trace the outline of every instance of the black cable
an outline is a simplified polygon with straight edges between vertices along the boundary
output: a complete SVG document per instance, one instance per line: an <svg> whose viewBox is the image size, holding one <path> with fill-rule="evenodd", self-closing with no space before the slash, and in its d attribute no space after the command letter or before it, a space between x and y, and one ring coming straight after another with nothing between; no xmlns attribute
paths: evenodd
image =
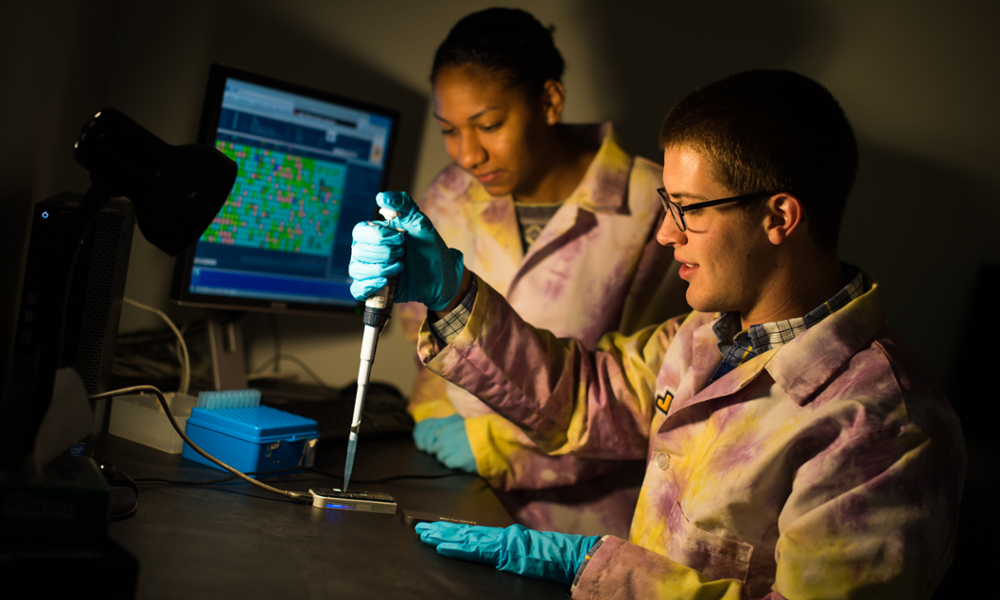
<svg viewBox="0 0 1000 600"><path fill-rule="evenodd" d="M136 514L138 509L138 488L136 482L126 474L120 471L116 471L112 476L107 478L111 493L112 500L111 505L111 513L108 519L112 522L128 519ZM123 502L115 502L115 489L123 489L127 490L132 494Z"/></svg>
<svg viewBox="0 0 1000 600"><path fill-rule="evenodd" d="M485 482L485 478L479 475L462 471L455 471L449 473L430 475L419 475L415 474L390 476L382 479L366 480L354 480L355 482L365 484L378 484L407 479L416 479L421 480L438 479L466 475L474 475ZM183 480L173 480L158 478L148 478L134 479L135 483L160 483L164 484L194 486L218 484L239 479L236 475L208 480L197 481ZM342 481L344 476L313 467L301 467L297 466L273 471L248 473L246 475L255 475L258 479L276 477L292 471L305 471L314 472L330 478Z"/></svg>
<svg viewBox="0 0 1000 600"><path fill-rule="evenodd" d="M224 477L210 480L198 481L172 480L157 478L149 478L135 479L136 483L168 483L180 485L204 485L227 482L240 478L235 475L231 475ZM308 468L296 466L271 471L259 472L248 472L244 474L255 476L259 478L280 476L282 474L294 471L301 471Z"/></svg>
<svg viewBox="0 0 1000 600"><path fill-rule="evenodd" d="M174 480L161 478L138 478L134 480L136 484L159 483L173 485L195 486L222 483L240 478L234 476L230 476L211 480L197 481Z"/></svg>
<svg viewBox="0 0 1000 600"><path fill-rule="evenodd" d="M181 370L178 363L179 355L176 350L177 339L174 333L166 328L156 328L118 334L116 340L114 362L112 372L116 382L138 380L145 380L154 379L161 383L161 387L174 385L173 380L180 384ZM191 358L190 371L190 383L192 387L203 387L211 382L210 363L198 359L199 354L204 354L207 341L207 326L204 318L177 325L185 338Z"/></svg>
<svg viewBox="0 0 1000 600"><path fill-rule="evenodd" d="M305 363L300 359L294 356L285 354L276 354L265 361L256 368L250 371L251 374L256 374L263 371L276 362L283 360L287 360L296 364L311 378L321 387L327 390L335 393L339 393L338 389L328 384L324 381Z"/></svg>
<svg viewBox="0 0 1000 600"><path fill-rule="evenodd" d="M388 483L394 481L408 479L426 480L433 479L439 479L457 476L468 475L473 475L488 484L485 478L477 473L472 473L456 470L448 473L432 475L419 475L415 474L403 475L397 475L379 479L369 480L351 479L355 482L365 484L373 484ZM343 480L343 476L327 471L313 467L303 467L307 470L314 472L319 473L334 479Z"/></svg>
<svg viewBox="0 0 1000 600"><path fill-rule="evenodd" d="M278 324L278 318L277 313L271 313L271 323L274 340L274 352L275 356L282 356L281 347L280 332ZM280 374L280 361L275 361L273 371L276 375Z"/></svg>

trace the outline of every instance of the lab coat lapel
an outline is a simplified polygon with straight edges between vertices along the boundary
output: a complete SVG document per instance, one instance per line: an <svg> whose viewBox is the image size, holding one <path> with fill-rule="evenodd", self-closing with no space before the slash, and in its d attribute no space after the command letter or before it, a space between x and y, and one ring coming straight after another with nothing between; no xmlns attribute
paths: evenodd
<svg viewBox="0 0 1000 600"><path fill-rule="evenodd" d="M566 203L559 209L546 226L541 234L525 256L508 290L508 297L512 296L517 286L522 280L531 277L534 267L568 243L596 227L597 220L594 214L574 204Z"/></svg>
<svg viewBox="0 0 1000 600"><path fill-rule="evenodd" d="M691 361L689 367L683 374L674 402L673 412L696 401L697 394L707 386L712 376L721 362L722 356L717 347L718 345L712 326L717 320L713 320L694 331L691 347Z"/></svg>
<svg viewBox="0 0 1000 600"><path fill-rule="evenodd" d="M598 226L597 213L627 211L627 191L632 159L619 145L610 124L605 124L599 130L602 139L602 143L583 178L576 188L554 215L527 253L508 289L507 297L510 301L519 283L532 276L532 272L537 265L572 241L586 234Z"/></svg>
<svg viewBox="0 0 1000 600"><path fill-rule="evenodd" d="M865 273L866 281L872 282L866 293L785 345L756 356L713 383L708 383L721 361L721 353L708 346L718 344L712 327L714 321L701 327L695 334L692 364L681 383L675 407L661 426L661 431L671 426L671 420L706 402L735 394L759 377L762 371L766 369L770 378L794 401L803 406L813 397L816 391L861 348L870 343L884 323L880 290L869 274Z"/></svg>
<svg viewBox="0 0 1000 600"><path fill-rule="evenodd" d="M508 283L514 279L522 267L524 255L516 213L511 196L491 197L482 189L483 194L475 196L469 208L468 223L472 223L476 229L476 237L483 236L489 238L491 251L477 252L475 257L476 263L475 267L466 260L469 267L481 274L494 289L507 296L510 290ZM472 242L477 247L486 246L486 240L481 238Z"/></svg>
<svg viewBox="0 0 1000 600"><path fill-rule="evenodd" d="M734 394L755 380L778 350L766 352L753 358L716 381L711 383L711 378L722 362L722 355L718 348L718 339L713 330L716 319L699 328L694 334L692 350L692 363L682 379L674 405L659 430L669 429L677 419L686 419L685 415L704 403Z"/></svg>

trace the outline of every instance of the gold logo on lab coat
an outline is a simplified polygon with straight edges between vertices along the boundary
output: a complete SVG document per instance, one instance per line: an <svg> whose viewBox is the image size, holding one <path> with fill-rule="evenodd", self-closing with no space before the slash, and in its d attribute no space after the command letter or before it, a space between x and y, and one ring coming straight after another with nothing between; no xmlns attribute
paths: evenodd
<svg viewBox="0 0 1000 600"><path fill-rule="evenodd" d="M667 413L674 397L674 394L666 390L665 390L656 397L656 404L657 408L661 410L665 414Z"/></svg>

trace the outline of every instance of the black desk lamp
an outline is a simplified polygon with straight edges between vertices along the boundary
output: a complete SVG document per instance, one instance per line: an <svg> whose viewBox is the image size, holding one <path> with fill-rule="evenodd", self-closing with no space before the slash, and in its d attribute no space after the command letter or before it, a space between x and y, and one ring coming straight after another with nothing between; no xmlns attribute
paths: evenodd
<svg viewBox="0 0 1000 600"><path fill-rule="evenodd" d="M75 159L90 172L92 184L88 199L96 188L103 198L101 205L113 196L125 196L133 203L139 228L147 240L171 256L177 256L197 240L212 222L227 198L237 175L236 163L211 146L196 144L173 146L164 142L117 110L110 107L98 113L85 125L75 146Z"/></svg>
<svg viewBox="0 0 1000 600"><path fill-rule="evenodd" d="M140 230L150 242L171 256L177 256L197 240L212 222L226 200L239 170L236 163L211 146L194 144L175 146L166 143L116 109L109 108L99 112L85 125L75 146L75 159L89 171L92 183L65 234L58 242L58 251L48 251L43 263L45 275L41 293L36 294L38 305L31 318L31 342L15 349L15 374L9 374L0 406L0 469L10 474L25 472L27 459L34 450L34 439L51 400L56 370L60 367L67 305L71 279L81 243L100 211L112 196L125 196L132 202Z"/></svg>

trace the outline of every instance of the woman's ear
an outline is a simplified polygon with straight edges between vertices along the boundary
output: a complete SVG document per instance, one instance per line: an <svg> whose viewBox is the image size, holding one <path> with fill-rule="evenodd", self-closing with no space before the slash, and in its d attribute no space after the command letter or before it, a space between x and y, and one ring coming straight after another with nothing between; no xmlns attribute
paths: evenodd
<svg viewBox="0 0 1000 600"><path fill-rule="evenodd" d="M779 245L785 242L791 234L799 228L805 221L805 215L801 201L795 196L785 193L773 195L768 199L766 207L766 215L764 221L764 225L769 241L774 245Z"/></svg>
<svg viewBox="0 0 1000 600"><path fill-rule="evenodd" d="M545 120L547 125L555 125L559 120L563 109L565 105L566 94L564 86L560 81L553 79L549 79L543 84L542 101L542 107Z"/></svg>

